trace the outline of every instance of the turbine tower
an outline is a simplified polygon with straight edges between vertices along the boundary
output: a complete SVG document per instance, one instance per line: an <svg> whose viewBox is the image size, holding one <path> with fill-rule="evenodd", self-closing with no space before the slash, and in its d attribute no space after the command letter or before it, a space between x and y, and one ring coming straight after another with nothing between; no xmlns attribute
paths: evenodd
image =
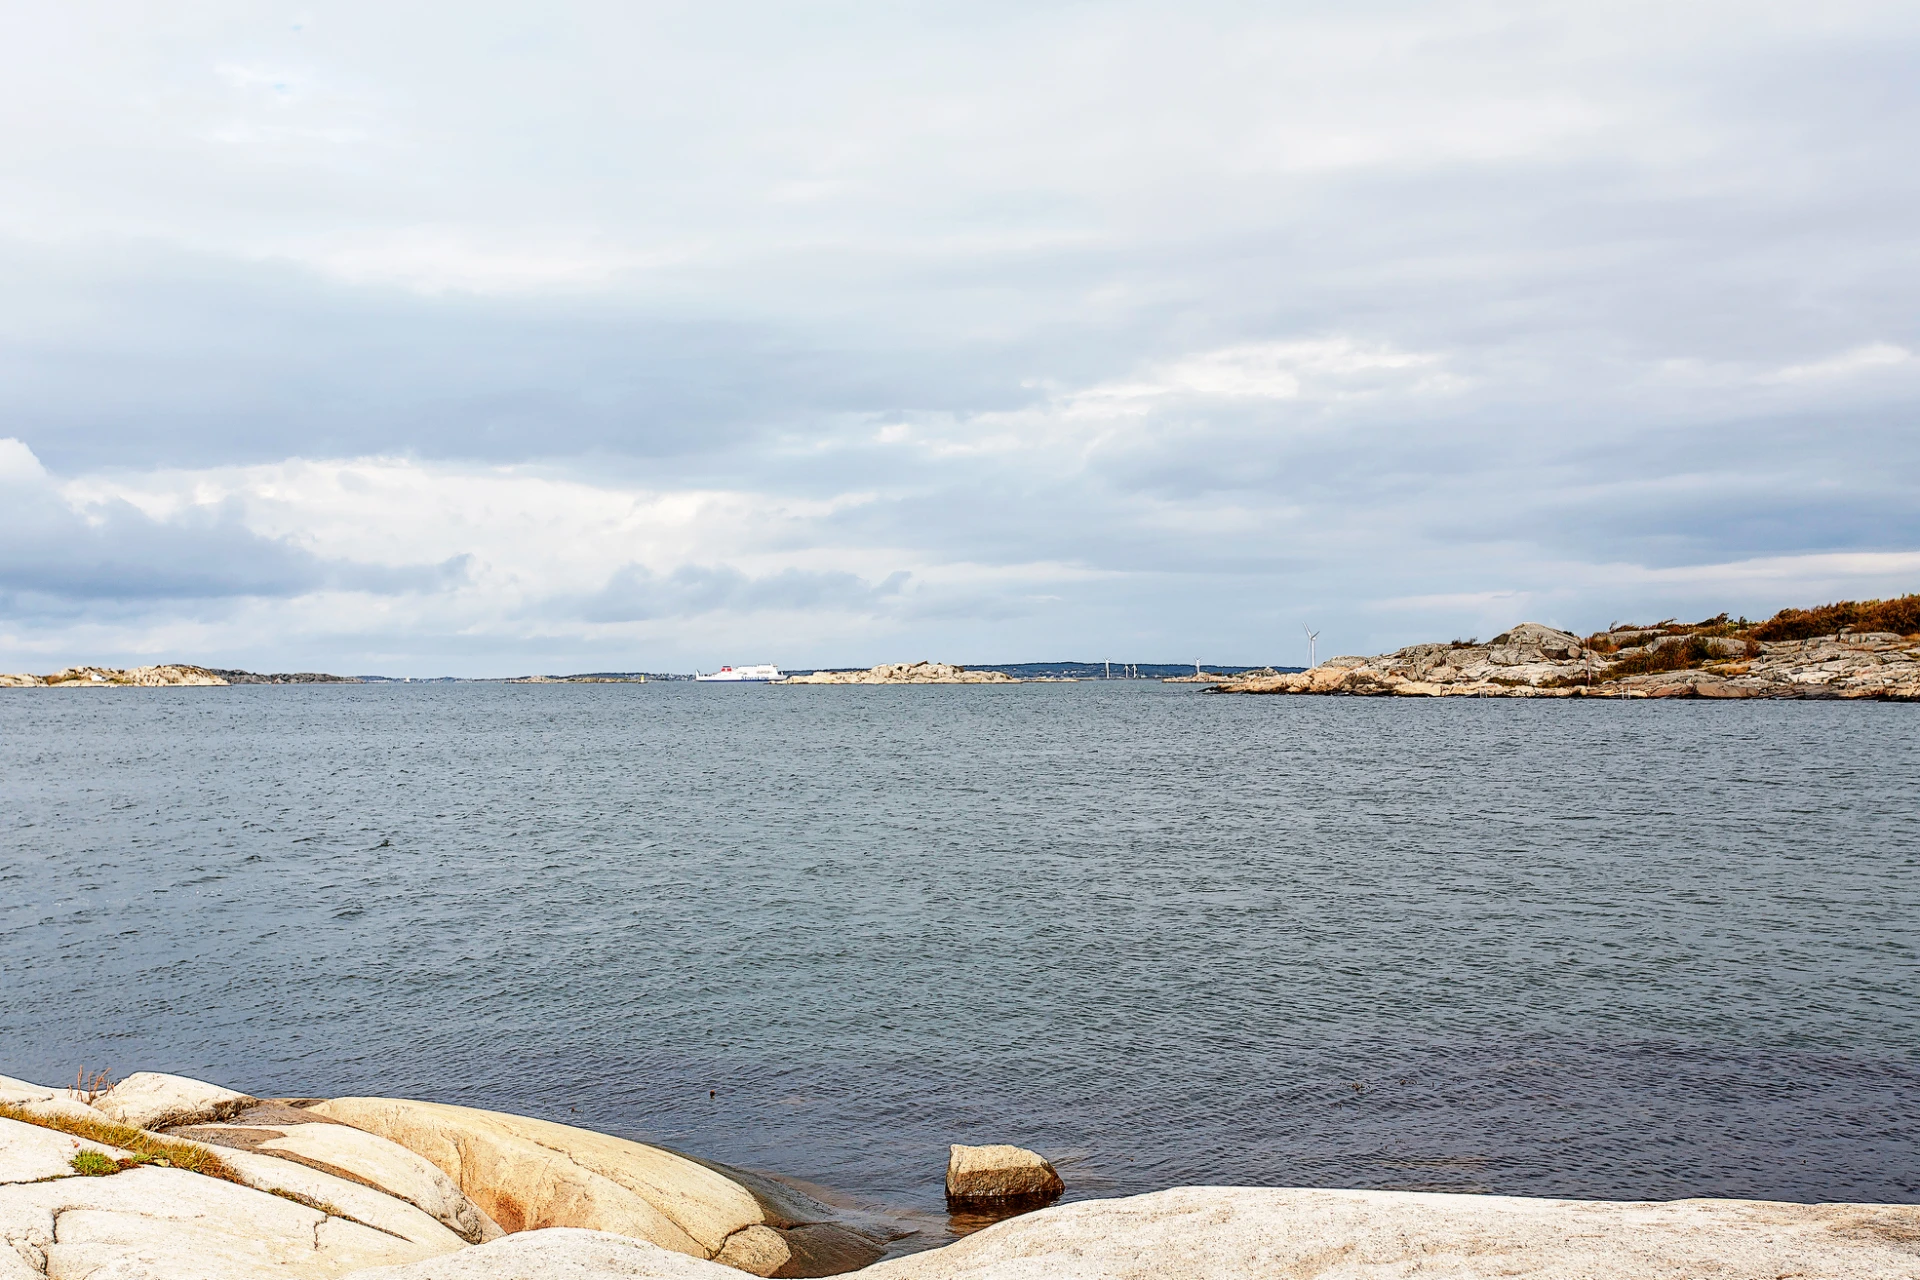
<svg viewBox="0 0 1920 1280"><path fill-rule="evenodd" d="M1306 634L1309 641L1310 653L1310 669L1317 667L1317 637L1321 632L1310 630L1303 623L1303 630Z"/></svg>

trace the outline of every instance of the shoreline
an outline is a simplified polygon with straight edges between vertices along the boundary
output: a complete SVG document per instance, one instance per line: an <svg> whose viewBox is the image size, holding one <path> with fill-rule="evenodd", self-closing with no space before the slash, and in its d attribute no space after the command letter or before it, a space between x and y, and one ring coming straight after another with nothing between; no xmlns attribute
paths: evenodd
<svg viewBox="0 0 1920 1280"><path fill-rule="evenodd" d="M132 1280L239 1280L258 1275L366 1280L526 1280L549 1275L695 1280L860 1273L881 1280L1138 1280L1165 1275L1240 1280L1276 1275L1405 1276L1409 1268L1459 1277L1520 1275L1563 1280L1609 1273L1658 1280L1713 1274L1727 1280L1773 1280L1781 1274L1920 1277L1920 1205L1691 1199L1646 1202L1319 1188L1179 1187L1119 1198L1072 1201L1011 1215L941 1246L899 1255L900 1220L783 1178L547 1120L391 1097L263 1099L185 1077L140 1072L114 1084L98 1078L61 1089L0 1077L0 1256L4 1280L109 1269ZM52 1222L116 1224L103 1233Z"/></svg>
<svg viewBox="0 0 1920 1280"><path fill-rule="evenodd" d="M1210 694L1340 696L1652 699L1689 698L1723 699L1920 701L1920 636L1888 632L1840 633L1774 641L1760 640L1712 622L1696 626L1616 631L1582 639L1537 623L1521 623L1484 644L1470 641L1419 644L1374 657L1337 657L1302 673L1214 681L1203 691Z"/></svg>

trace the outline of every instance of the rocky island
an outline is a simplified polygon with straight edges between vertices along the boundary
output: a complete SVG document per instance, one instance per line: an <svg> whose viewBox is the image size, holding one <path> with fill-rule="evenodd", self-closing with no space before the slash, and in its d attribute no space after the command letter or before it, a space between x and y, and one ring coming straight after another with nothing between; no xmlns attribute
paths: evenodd
<svg viewBox="0 0 1920 1280"><path fill-rule="evenodd" d="M220 674L202 667L176 664L165 664L124 669L86 666L70 667L50 675L16 674L0 674L0 687L96 687L223 686L231 683Z"/></svg>
<svg viewBox="0 0 1920 1280"><path fill-rule="evenodd" d="M1646 1280L1920 1276L1920 1206L1709 1200L1634 1203L1363 1190L1197 1187L1055 1206L999 1222L944 1247L887 1259L893 1229L884 1213L830 1207L779 1178L552 1121L424 1101L379 1097L266 1099L180 1076L143 1072L111 1084L98 1079L68 1090L0 1077L0 1280L309 1280L711 1280L755 1276L825 1276L857 1270L878 1280L1254 1280L1269 1277L1532 1277L1545 1280L1614 1275ZM1043 1157L1012 1147L952 1148L947 1185L966 1194L1056 1193L1060 1179Z"/></svg>
<svg viewBox="0 0 1920 1280"><path fill-rule="evenodd" d="M309 684L362 683L358 678L311 672L277 673L265 674L233 669L209 668L185 664L164 664L130 668L116 668L89 666L70 667L50 675L0 674L0 687L130 687L217 686L260 684Z"/></svg>
<svg viewBox="0 0 1920 1280"><path fill-rule="evenodd" d="M1537 623L1521 623L1483 644L1475 640L1420 644L1375 657L1337 657L1304 672L1243 677L1211 683L1208 693L1410 696L1668 698L1832 698L1920 701L1920 594L1889 601L1843 602L1810 610L1786 610L1760 624L1719 616L1691 624L1618 625L1583 638Z"/></svg>
<svg viewBox="0 0 1920 1280"><path fill-rule="evenodd" d="M887 684L1011 684L1022 683L1017 678L1000 671L971 670L956 665L927 661L884 664L863 671L820 671L805 675L790 676L778 683L792 685L805 684L864 685Z"/></svg>

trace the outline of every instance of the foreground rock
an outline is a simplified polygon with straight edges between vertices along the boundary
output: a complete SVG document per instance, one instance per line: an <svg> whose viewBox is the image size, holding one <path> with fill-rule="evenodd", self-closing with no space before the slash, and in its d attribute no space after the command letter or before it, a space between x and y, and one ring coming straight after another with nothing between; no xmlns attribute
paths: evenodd
<svg viewBox="0 0 1920 1280"><path fill-rule="evenodd" d="M94 1099L91 1107L112 1120L145 1130L223 1119L257 1103L258 1099L220 1086L165 1073L139 1072L115 1084Z"/></svg>
<svg viewBox="0 0 1920 1280"><path fill-rule="evenodd" d="M209 670L194 666L169 664L122 669L95 667L72 667L51 675L0 674L0 687L113 687L136 686L225 686L228 682Z"/></svg>
<svg viewBox="0 0 1920 1280"><path fill-rule="evenodd" d="M465 1195L509 1233L552 1227L576 1227L633 1237L681 1254L717 1261L759 1275L818 1276L848 1271L880 1257L881 1241L839 1221L834 1211L790 1189L648 1145L551 1122L444 1104L377 1098L343 1098L314 1104L312 1112L393 1141L420 1155L442 1170Z"/></svg>
<svg viewBox="0 0 1920 1280"><path fill-rule="evenodd" d="M37 1085L0 1075L0 1106L15 1107L29 1115L47 1117L63 1115L77 1119L102 1118L99 1113L77 1099L71 1089Z"/></svg>
<svg viewBox="0 0 1920 1280"><path fill-rule="evenodd" d="M366 1186L408 1203L469 1243L476 1244L502 1236L502 1229L464 1195L447 1174L424 1157L386 1138L313 1114L308 1108L268 1102L242 1112L227 1122L175 1128L169 1133L223 1148L273 1158Z"/></svg>
<svg viewBox="0 0 1920 1280"><path fill-rule="evenodd" d="M171 1130L175 1146L162 1149L125 1126L95 1133L131 1150L0 1116L0 1280L331 1280L351 1271L361 1280L726 1280L741 1273L805 1277L849 1270L878 1258L880 1243L797 1191L762 1177L571 1126L457 1107L389 1099L340 1099L313 1104L260 1103L221 1120ZM1920 1205L1803 1205L1724 1200L1624 1203L1360 1191L1185 1187L1145 1196L1052 1207L1000 1223L945 1248L868 1267L875 1280L1250 1280L1274 1276L1352 1280L1412 1277L1670 1280L1920 1276ZM1038 1155L1013 1147L952 1149L951 1185L1010 1190L1054 1173ZM221 1111L245 1094L175 1077L149 1075L123 1097L171 1115L184 1105ZM13 1108L59 1102L99 1121L105 1117L69 1092L0 1078L0 1103ZM227 1165L202 1164L205 1174L137 1162L180 1152L179 1139L218 1137ZM446 1220L474 1222L483 1208L517 1233L472 1246ZM72 1165L81 1152L104 1176L82 1176ZM368 1175L413 1190L403 1198L373 1184Z"/></svg>
<svg viewBox="0 0 1920 1280"><path fill-rule="evenodd" d="M1001 1223L942 1249L881 1264L864 1273L876 1280L1151 1280L1174 1275L1194 1280L1265 1280L1269 1277L1529 1277L1548 1280L1630 1277L1634 1280L1773 1280L1784 1275L1831 1277L1920 1277L1920 1206L1823 1206L1700 1200L1645 1204L1356 1191L1183 1188L1138 1197L1062 1205Z"/></svg>
<svg viewBox="0 0 1920 1280"><path fill-rule="evenodd" d="M105 1144L72 1137L64 1133L30 1124L0 1118L0 1185L38 1182L73 1175L72 1159L80 1151L90 1151L117 1161L128 1158L131 1153Z"/></svg>
<svg viewBox="0 0 1920 1280"><path fill-rule="evenodd" d="M0 1118L0 1279L13 1280L96 1277L100 1280L259 1280L264 1277L327 1278L355 1269L415 1262L461 1244L421 1243L265 1191L176 1169L148 1166L101 1177L80 1176L71 1167L71 1152L85 1149L124 1159L128 1153L38 1127ZM52 1156L65 1149L68 1167L50 1171ZM43 1181L13 1176L30 1171Z"/></svg>
<svg viewBox="0 0 1920 1280"><path fill-rule="evenodd" d="M883 664L864 671L842 672L818 672L807 675L787 677L782 683L791 685L800 684L1005 684L1022 683L1018 679L1003 672L970 670L950 664L923 661L911 663Z"/></svg>
<svg viewBox="0 0 1920 1280"><path fill-rule="evenodd" d="M1920 701L1920 638L1881 633L1848 634L1772 642L1748 641L1730 636L1671 634L1654 631L1618 632L1594 638L1595 645L1543 625L1525 622L1487 643L1419 644L1377 657L1338 657L1306 672L1227 680L1211 685L1209 692L1264 694L1323 694L1411 696L1669 698L1861 698L1898 701ZM1637 667L1658 663L1664 653L1676 669L1638 672Z"/></svg>
<svg viewBox="0 0 1920 1280"><path fill-rule="evenodd" d="M946 1195L951 1204L970 1207L1014 1207L1049 1203L1065 1191L1064 1183L1050 1162L1033 1151L1010 1145L997 1144L977 1146L952 1145L946 1177Z"/></svg>
<svg viewBox="0 0 1920 1280"><path fill-rule="evenodd" d="M698 1260L620 1235L581 1229L552 1228L511 1236L480 1248L415 1264L355 1271L347 1280L729 1280L739 1273L714 1263Z"/></svg>
<svg viewBox="0 0 1920 1280"><path fill-rule="evenodd" d="M226 1150L218 1153L226 1166L234 1172L243 1185L325 1210L329 1214L444 1253L460 1249L471 1243L411 1203L359 1183L299 1163L249 1152Z"/></svg>
<svg viewBox="0 0 1920 1280"><path fill-rule="evenodd" d="M878 1264L860 1273L875 1280L1303 1280L1490 1280L1513 1277L1529 1280L1777 1280L1781 1277L1920 1277L1920 1206L1806 1205L1719 1200L1631 1203L1385 1192L1184 1187L1145 1196L1058 1206L997 1224L944 1248ZM359 1273L350 1280L554 1280L605 1276L634 1280L727 1280L724 1268L596 1233L542 1230L419 1264Z"/></svg>

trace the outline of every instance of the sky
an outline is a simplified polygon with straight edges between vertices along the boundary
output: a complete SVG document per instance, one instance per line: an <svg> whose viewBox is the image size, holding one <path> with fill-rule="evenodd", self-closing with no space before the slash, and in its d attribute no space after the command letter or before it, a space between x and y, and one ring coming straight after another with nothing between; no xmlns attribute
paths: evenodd
<svg viewBox="0 0 1920 1280"><path fill-rule="evenodd" d="M1920 6L1892 3L994 4L78 3L21 8L0 51L0 671L154 662L425 676L1059 659L1304 664L1311 626L1322 658L1544 622L1584 632L1619 621L1745 613L1920 590Z"/></svg>

